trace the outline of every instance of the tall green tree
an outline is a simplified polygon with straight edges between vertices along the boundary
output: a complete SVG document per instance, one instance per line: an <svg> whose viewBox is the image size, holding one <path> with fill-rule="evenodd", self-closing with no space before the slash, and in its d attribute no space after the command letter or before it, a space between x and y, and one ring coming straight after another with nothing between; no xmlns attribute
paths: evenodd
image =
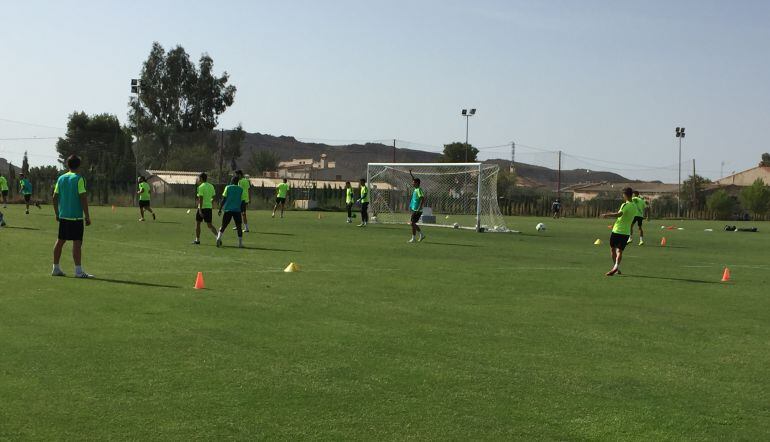
<svg viewBox="0 0 770 442"><path fill-rule="evenodd" d="M767 213L770 208L770 188L764 183L762 179L759 178L754 181L752 185L741 190L740 197L741 201L744 207L752 213L755 217L762 216Z"/></svg>
<svg viewBox="0 0 770 442"><path fill-rule="evenodd" d="M22 171L25 175L29 175L29 171L30 169L28 159L28 153L26 150L23 155L22 166Z"/></svg>
<svg viewBox="0 0 770 442"><path fill-rule="evenodd" d="M479 151L477 148L473 147L473 145L459 142L454 142L444 145L443 156L443 160L446 162L458 163L467 162L475 162Z"/></svg>
<svg viewBox="0 0 770 442"><path fill-rule="evenodd" d="M688 203L690 208L696 210L702 209L705 206L706 200L705 186L711 183L711 180L696 174L689 176L686 180L682 182L682 201Z"/></svg>
<svg viewBox="0 0 770 442"><path fill-rule="evenodd" d="M180 133L199 133L205 140L218 123L218 117L233 103L236 90L235 86L229 84L229 75L225 72L217 77L213 72L213 60L207 53L201 56L196 67L182 46L177 46L167 53L159 43L155 42L146 61L144 62L140 77L140 86L138 96L129 103L129 126L134 134L141 138L148 137L154 141L148 145L154 147L153 155L160 167L165 167Z"/></svg>
<svg viewBox="0 0 770 442"><path fill-rule="evenodd" d="M511 199L514 195L516 182L516 177L515 172L509 170L504 168L501 168L498 173L497 182L497 196L501 198Z"/></svg>
<svg viewBox="0 0 770 442"><path fill-rule="evenodd" d="M719 189L713 193L707 198L706 205L710 211L712 211L718 219L727 219L734 213L737 206L737 202L735 198L731 196L723 189Z"/></svg>
<svg viewBox="0 0 770 442"><path fill-rule="evenodd" d="M763 153L761 157L761 160L759 164L760 167L770 167L770 153Z"/></svg>
<svg viewBox="0 0 770 442"><path fill-rule="evenodd" d="M243 129L240 123L229 132L223 151L224 158L230 161L230 165L232 170L238 169L238 165L237 162L241 155L242 151L242 145L246 135L246 133Z"/></svg>
<svg viewBox="0 0 770 442"><path fill-rule="evenodd" d="M255 175L260 175L266 171L274 171L278 169L279 159L278 155L271 151L261 150L252 153L249 166L249 172Z"/></svg>

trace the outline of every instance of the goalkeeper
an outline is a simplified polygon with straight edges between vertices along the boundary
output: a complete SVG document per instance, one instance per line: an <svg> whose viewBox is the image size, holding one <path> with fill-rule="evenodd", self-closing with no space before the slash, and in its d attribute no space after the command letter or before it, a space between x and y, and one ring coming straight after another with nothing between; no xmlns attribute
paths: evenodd
<svg viewBox="0 0 770 442"><path fill-rule="evenodd" d="M419 178L414 177L410 169L410 175L413 180L414 191L413 189L410 205L411 217L410 221L412 233L411 239L407 242L412 243L416 241L415 236L419 234L417 241L421 243L425 238L418 224L419 221L422 215L422 211L425 199L423 190L421 188L421 183Z"/></svg>

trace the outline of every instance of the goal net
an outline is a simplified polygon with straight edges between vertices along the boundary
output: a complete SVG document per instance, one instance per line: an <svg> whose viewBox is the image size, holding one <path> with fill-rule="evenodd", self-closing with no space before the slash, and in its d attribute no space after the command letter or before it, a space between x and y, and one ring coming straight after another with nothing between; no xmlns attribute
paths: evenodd
<svg viewBox="0 0 770 442"><path fill-rule="evenodd" d="M493 164L471 163L369 163L367 167L367 181L370 187L370 210L373 222L382 223L408 223L409 204L414 187L412 177L419 178L425 195L424 208L420 224L459 228L473 229L492 232L509 232L497 202L497 184L498 166Z"/></svg>

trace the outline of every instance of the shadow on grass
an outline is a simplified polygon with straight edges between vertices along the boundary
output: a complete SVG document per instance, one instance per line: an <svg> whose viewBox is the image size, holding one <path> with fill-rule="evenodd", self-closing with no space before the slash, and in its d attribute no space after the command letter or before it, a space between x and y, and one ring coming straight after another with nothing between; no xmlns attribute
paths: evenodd
<svg viewBox="0 0 770 442"><path fill-rule="evenodd" d="M303 251L298 250L282 249L270 248L266 248L249 246L245 246L240 249L249 250L264 251L285 252L300 253ZM233 249L237 249L240 247L234 246L223 246L220 248Z"/></svg>
<svg viewBox="0 0 770 442"><path fill-rule="evenodd" d="M183 223L179 222L169 221L154 221L151 223L162 224L175 224L179 225Z"/></svg>
<svg viewBox="0 0 770 442"><path fill-rule="evenodd" d="M295 236L294 234L288 233L268 232L261 232L249 231L251 232L246 232L249 233L253 234L270 235L289 236Z"/></svg>
<svg viewBox="0 0 770 442"><path fill-rule="evenodd" d="M640 278L649 279L662 280L682 282L699 283L706 284L721 284L717 281L683 278L661 277L657 276L639 275L631 275L625 274L620 277L631 278Z"/></svg>
<svg viewBox="0 0 770 442"><path fill-rule="evenodd" d="M468 244L452 243L432 242L430 242L427 240L422 244L431 245L451 246L458 247L480 247L477 245Z"/></svg>
<svg viewBox="0 0 770 442"><path fill-rule="evenodd" d="M121 280L104 278L97 277L92 280L97 281L119 284L131 285L148 287L165 288L172 288L179 289L183 287L179 286L149 283L136 281Z"/></svg>
<svg viewBox="0 0 770 442"><path fill-rule="evenodd" d="M27 230L37 231L42 230L38 228L26 227L7 226L6 227L5 225L4 229L8 229Z"/></svg>

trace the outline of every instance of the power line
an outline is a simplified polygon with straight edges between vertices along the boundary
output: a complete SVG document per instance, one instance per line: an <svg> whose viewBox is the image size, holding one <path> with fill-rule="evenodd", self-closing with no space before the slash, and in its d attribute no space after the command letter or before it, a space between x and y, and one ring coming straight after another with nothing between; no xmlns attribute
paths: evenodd
<svg viewBox="0 0 770 442"><path fill-rule="evenodd" d="M14 138L0 138L0 141L13 141L32 140L57 140L60 138L58 137L18 137Z"/></svg>
<svg viewBox="0 0 770 442"><path fill-rule="evenodd" d="M65 128L57 127L46 125L21 121L8 119L4 118L0 118L0 121L17 124L29 126L34 127L46 128L51 129L62 130L62 131L66 130Z"/></svg>

